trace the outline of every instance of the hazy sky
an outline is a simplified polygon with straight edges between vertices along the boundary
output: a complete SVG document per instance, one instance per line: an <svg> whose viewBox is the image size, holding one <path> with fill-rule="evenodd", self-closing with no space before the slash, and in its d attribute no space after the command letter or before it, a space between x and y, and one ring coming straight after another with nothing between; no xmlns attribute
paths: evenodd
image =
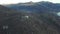
<svg viewBox="0 0 60 34"><path fill-rule="evenodd" d="M0 4L11 4L15 3L26 2L33 1L34 2L45 1L49 1L55 3L60 3L60 0L0 0Z"/></svg>

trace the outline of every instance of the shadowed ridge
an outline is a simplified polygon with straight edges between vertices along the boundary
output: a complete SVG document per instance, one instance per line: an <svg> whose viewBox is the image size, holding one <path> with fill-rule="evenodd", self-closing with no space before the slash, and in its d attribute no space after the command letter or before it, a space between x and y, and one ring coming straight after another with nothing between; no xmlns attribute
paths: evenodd
<svg viewBox="0 0 60 34"><path fill-rule="evenodd" d="M18 12L14 10L4 6L0 5L0 13L3 13L1 12L6 13L16 13Z"/></svg>

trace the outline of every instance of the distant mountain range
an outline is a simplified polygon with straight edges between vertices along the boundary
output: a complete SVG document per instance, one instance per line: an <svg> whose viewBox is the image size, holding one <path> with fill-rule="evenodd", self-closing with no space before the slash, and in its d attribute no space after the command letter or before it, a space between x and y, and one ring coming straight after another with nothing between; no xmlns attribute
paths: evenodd
<svg viewBox="0 0 60 34"><path fill-rule="evenodd" d="M5 6L18 11L25 11L30 12L43 13L49 13L47 12L53 13L60 12L60 4L59 3L55 3L42 1L43 2L35 2L37 3L32 2L22 3L15 4L5 5Z"/></svg>

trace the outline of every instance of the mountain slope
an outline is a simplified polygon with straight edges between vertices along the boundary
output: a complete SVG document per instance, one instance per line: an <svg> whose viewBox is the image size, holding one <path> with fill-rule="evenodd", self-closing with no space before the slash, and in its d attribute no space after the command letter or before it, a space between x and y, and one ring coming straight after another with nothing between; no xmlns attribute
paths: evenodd
<svg viewBox="0 0 60 34"><path fill-rule="evenodd" d="M1 8L0 8L0 34L6 34L8 32L9 34L59 34L60 31L59 25L57 26L56 21L55 20L56 18L55 18L56 16L53 15L52 14L46 13L46 14L43 14L43 13L42 14L36 14L36 13L27 13L27 12L24 13L24 12L18 12L16 11L16 12L14 12L15 10L13 10L13 13L11 9L5 7L5 9L4 9L4 6L2 7L2 6L0 6ZM3 26L8 26L8 29L5 29ZM9 9L9 10L6 9ZM7 11L9 11L7 12ZM50 21L52 21L50 22ZM3 9L2 9L3 8ZM1 9L2 9L2 10Z"/></svg>

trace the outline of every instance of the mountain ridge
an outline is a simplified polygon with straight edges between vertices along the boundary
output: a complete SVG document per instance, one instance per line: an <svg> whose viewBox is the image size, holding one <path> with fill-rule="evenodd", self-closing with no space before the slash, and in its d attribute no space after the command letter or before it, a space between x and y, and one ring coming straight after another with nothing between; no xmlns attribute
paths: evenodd
<svg viewBox="0 0 60 34"><path fill-rule="evenodd" d="M17 4L5 5L6 7L17 10L18 11L22 10L21 11L23 10L24 11L37 12L35 13L39 12L37 13L44 12L60 12L60 7L59 9L60 4L56 3L54 3L42 1L43 2L39 2L33 3L35 2L30 2L30 4L31 4L33 5L29 5L29 3L19 3ZM26 4L26 5L25 6L25 4Z"/></svg>

